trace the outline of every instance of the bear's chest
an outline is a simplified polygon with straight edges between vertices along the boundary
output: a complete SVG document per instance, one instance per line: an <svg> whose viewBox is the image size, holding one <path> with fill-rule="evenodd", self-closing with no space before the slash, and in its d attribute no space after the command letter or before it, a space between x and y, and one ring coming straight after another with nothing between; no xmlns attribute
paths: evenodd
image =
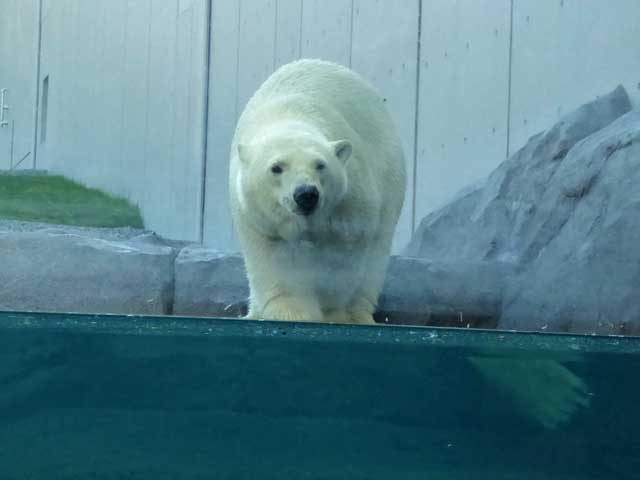
<svg viewBox="0 0 640 480"><path fill-rule="evenodd" d="M333 299L340 304L342 296L349 297L362 281L365 249L359 248L351 248L334 244L329 245L303 240L288 243L281 253L282 266L288 271L291 279L299 285L306 285L322 298Z"/></svg>

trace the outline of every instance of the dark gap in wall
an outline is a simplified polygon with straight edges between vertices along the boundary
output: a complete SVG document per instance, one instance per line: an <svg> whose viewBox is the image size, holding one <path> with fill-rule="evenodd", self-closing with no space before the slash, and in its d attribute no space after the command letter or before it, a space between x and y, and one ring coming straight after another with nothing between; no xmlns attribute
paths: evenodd
<svg viewBox="0 0 640 480"><path fill-rule="evenodd" d="M419 122L420 100L420 84L421 58L422 6L422 0L419 0L418 5L418 11L417 46L416 84L415 103L414 134L413 144L413 169L412 188L411 221L411 233L415 232L416 216L416 185L418 158L419 153L418 150L419 144L418 140L419 136Z"/></svg>
<svg viewBox="0 0 640 480"><path fill-rule="evenodd" d="M208 132L210 100L209 98L210 78L211 61L212 25L212 0L207 0L205 7L205 16L206 20L205 33L205 48L204 57L205 65L204 92L203 99L204 103L203 112L203 135L202 144L201 187L200 216L199 229L199 242L204 243L204 237L206 200L206 184L207 172L208 150Z"/></svg>
<svg viewBox="0 0 640 480"><path fill-rule="evenodd" d="M513 35L513 24L514 4L512 0L510 2L510 23L508 59L508 82L507 105L507 123L506 146L506 155L505 159L510 157L510 138L511 116L511 104L512 82L512 67Z"/></svg>
<svg viewBox="0 0 640 480"><path fill-rule="evenodd" d="M43 79L42 86L42 101L41 114L40 137L40 143L43 144L46 142L47 130L48 103L49 81L49 74Z"/></svg>

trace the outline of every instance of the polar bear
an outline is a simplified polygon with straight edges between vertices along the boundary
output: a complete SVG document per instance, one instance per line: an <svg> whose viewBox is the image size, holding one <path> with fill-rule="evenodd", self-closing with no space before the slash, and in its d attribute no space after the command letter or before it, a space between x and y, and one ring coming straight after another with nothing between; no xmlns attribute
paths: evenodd
<svg viewBox="0 0 640 480"><path fill-rule="evenodd" d="M403 150L384 98L363 78L346 67L322 60L303 59L282 66L267 79L249 101L239 119L231 146L229 187L232 218L244 255L250 289L248 318L346 323L373 323L373 314L385 275L394 232L404 201L406 177Z"/></svg>
<svg viewBox="0 0 640 480"><path fill-rule="evenodd" d="M383 98L361 77L345 67L319 60L300 60L281 67L263 84L249 101L238 122L231 149L229 187L232 218L244 253L250 288L250 307L247 318L256 319L373 323L372 315L385 275L393 234L403 203L405 191L405 166L401 145ZM590 404L588 386L556 359L504 357L480 351L467 359L484 380L508 394L521 412L548 428L556 428L568 422L580 408Z"/></svg>

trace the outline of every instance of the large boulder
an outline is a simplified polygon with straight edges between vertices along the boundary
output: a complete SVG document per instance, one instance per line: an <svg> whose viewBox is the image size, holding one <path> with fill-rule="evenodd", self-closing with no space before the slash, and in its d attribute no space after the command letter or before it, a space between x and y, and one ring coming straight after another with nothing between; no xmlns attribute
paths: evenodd
<svg viewBox="0 0 640 480"><path fill-rule="evenodd" d="M502 297L499 327L512 329L604 333L631 333L640 331L640 189L636 188L640 180L640 112L632 111L628 96L621 86L612 92L576 110L548 130L530 139L527 145L498 167L483 184L465 192L444 208L427 216L420 225L406 250L406 255L455 264L458 270L461 263L468 262L470 273L477 262L495 262L509 264L519 273L496 287L504 290L493 293ZM462 281L474 282L474 276L470 275ZM463 303L467 300L462 295L457 302Z"/></svg>
<svg viewBox="0 0 640 480"><path fill-rule="evenodd" d="M516 263L530 261L541 251L555 234L571 209L566 209L550 223L545 213L541 211L540 200L557 170L572 147L630 111L631 107L628 96L622 86L567 115L550 129L531 138L527 144L492 172L486 181L460 195L445 207L428 215L423 219L403 255L447 262L499 260Z"/></svg>
<svg viewBox="0 0 640 480"><path fill-rule="evenodd" d="M640 334L640 110L629 113L574 147L563 160L537 202L538 224L547 226L537 234L544 239L525 272L507 286L500 326L506 328L599 333Z"/></svg>
<svg viewBox="0 0 640 480"><path fill-rule="evenodd" d="M114 240L96 237L94 232L83 234L81 229L71 228L68 232L64 227L50 228L18 228L14 225L8 229L0 229L0 310L100 313L143 314L170 314L173 302L173 267L176 251L152 234L145 234L129 237L130 232L104 233L105 237L122 236L126 239Z"/></svg>

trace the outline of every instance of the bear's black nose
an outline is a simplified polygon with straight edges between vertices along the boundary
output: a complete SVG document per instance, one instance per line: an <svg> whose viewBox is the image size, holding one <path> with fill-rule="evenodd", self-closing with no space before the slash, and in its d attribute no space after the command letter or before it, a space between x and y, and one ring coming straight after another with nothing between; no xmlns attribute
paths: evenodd
<svg viewBox="0 0 640 480"><path fill-rule="evenodd" d="M319 198L319 191L315 186L307 185L303 185L296 188L294 192L293 197L300 210L303 215L310 215L317 206Z"/></svg>

